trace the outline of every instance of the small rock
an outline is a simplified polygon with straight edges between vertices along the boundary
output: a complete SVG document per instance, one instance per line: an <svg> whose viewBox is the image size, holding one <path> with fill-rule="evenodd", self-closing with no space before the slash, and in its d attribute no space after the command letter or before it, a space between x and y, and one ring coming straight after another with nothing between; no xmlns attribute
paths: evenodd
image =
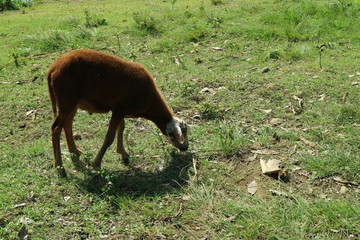
<svg viewBox="0 0 360 240"><path fill-rule="evenodd" d="M255 159L256 161L257 155L258 154L254 154L253 156L248 157L247 161L250 162L254 161Z"/></svg>
<svg viewBox="0 0 360 240"><path fill-rule="evenodd" d="M320 95L318 101L324 101L326 96L327 95L324 94Z"/></svg>
<svg viewBox="0 0 360 240"><path fill-rule="evenodd" d="M280 125L280 124L284 122L284 120L280 118L274 118L272 119L271 119L269 123L274 126Z"/></svg>
<svg viewBox="0 0 360 240"><path fill-rule="evenodd" d="M341 186L340 190L340 194L344 194L347 193L348 189L346 186Z"/></svg>
<svg viewBox="0 0 360 240"><path fill-rule="evenodd" d="M208 93L215 93L215 90L211 88L206 87L202 89L201 89L199 93L203 93L201 94Z"/></svg>
<svg viewBox="0 0 360 240"><path fill-rule="evenodd" d="M255 180L253 181L252 182L248 184L248 189L247 189L250 194L253 195L257 192L257 183Z"/></svg>
<svg viewBox="0 0 360 240"><path fill-rule="evenodd" d="M269 110L260 110L266 114L270 114L272 111L272 109L267 109Z"/></svg>
<svg viewBox="0 0 360 240"><path fill-rule="evenodd" d="M30 110L26 112L26 116L28 116L34 113L36 111L34 110Z"/></svg>
<svg viewBox="0 0 360 240"><path fill-rule="evenodd" d="M192 198L188 195L186 195L181 198L183 199L181 200L188 201Z"/></svg>
<svg viewBox="0 0 360 240"><path fill-rule="evenodd" d="M262 173L265 174L279 173L281 170L280 166L281 162L282 161L274 159L266 160L260 159L260 162Z"/></svg>
<svg viewBox="0 0 360 240"><path fill-rule="evenodd" d="M18 203L20 204L16 204L12 207L14 208L17 208L26 206L26 203Z"/></svg>
<svg viewBox="0 0 360 240"><path fill-rule="evenodd" d="M223 49L219 47L213 47L211 48L215 51L222 51Z"/></svg>

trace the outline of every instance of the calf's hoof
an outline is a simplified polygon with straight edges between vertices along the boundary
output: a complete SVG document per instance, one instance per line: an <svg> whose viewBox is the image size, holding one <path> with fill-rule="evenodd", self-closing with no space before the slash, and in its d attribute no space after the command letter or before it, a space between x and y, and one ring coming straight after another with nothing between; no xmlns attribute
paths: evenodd
<svg viewBox="0 0 360 240"><path fill-rule="evenodd" d="M129 164L129 157L125 157L127 158L122 158L122 161L124 165L128 166Z"/></svg>
<svg viewBox="0 0 360 240"><path fill-rule="evenodd" d="M59 175L59 177L63 178L67 178L67 174L63 166L59 166L57 167L56 167L58 175Z"/></svg>

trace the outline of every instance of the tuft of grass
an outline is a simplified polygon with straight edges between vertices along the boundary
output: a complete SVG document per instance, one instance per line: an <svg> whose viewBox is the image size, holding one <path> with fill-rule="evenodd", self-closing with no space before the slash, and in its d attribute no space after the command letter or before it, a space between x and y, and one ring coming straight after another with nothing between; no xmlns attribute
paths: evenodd
<svg viewBox="0 0 360 240"><path fill-rule="evenodd" d="M227 157L235 156L241 154L242 150L243 152L249 144L249 140L247 138L244 133L234 126L232 125L234 124L223 122L220 127L215 130L217 134L219 144L219 148L224 156Z"/></svg>
<svg viewBox="0 0 360 240"><path fill-rule="evenodd" d="M2 12L8 10L18 10L22 7L31 7L35 1L36 0L0 0L0 12Z"/></svg>
<svg viewBox="0 0 360 240"><path fill-rule="evenodd" d="M88 9L84 10L85 18L85 22L84 26L87 28L95 28L100 26L104 26L108 25L108 24L105 18L100 18L95 15L89 12L91 11L87 10Z"/></svg>
<svg viewBox="0 0 360 240"><path fill-rule="evenodd" d="M339 110L338 116L336 118L336 122L339 124L350 123L359 124L360 122L360 109L358 105L356 104L345 104L347 105L342 105Z"/></svg>
<svg viewBox="0 0 360 240"><path fill-rule="evenodd" d="M39 47L41 51L45 52L60 51L65 49L71 46L73 42L72 37L69 32L62 31L58 30L53 30L42 34L39 40L38 36L33 39Z"/></svg>
<svg viewBox="0 0 360 240"><path fill-rule="evenodd" d="M357 171L360 167L360 159L357 153L358 147L354 146L354 147L346 149L341 150L341 149L336 150L336 149L325 150L316 155L310 155L306 154L302 156L302 160L306 165L308 169L311 169L316 172L316 178L323 178L335 176L341 176L348 180L353 181L357 181L360 179L360 175L358 171Z"/></svg>
<svg viewBox="0 0 360 240"><path fill-rule="evenodd" d="M137 12L133 13L133 20L135 21L136 25L139 29L144 30L149 33L154 33L159 31L159 22L152 16L147 13L141 12Z"/></svg>
<svg viewBox="0 0 360 240"><path fill-rule="evenodd" d="M206 100L197 105L197 108L201 117L206 120L223 119L223 109L219 107L219 105L209 100Z"/></svg>

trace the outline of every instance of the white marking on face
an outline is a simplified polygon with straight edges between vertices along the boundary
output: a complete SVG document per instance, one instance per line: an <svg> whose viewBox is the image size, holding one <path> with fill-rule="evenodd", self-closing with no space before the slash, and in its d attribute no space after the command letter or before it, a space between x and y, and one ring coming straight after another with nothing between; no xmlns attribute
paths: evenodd
<svg viewBox="0 0 360 240"><path fill-rule="evenodd" d="M180 122L179 119L174 117L167 125L166 128L166 132L168 136L170 139L174 139L175 135L182 136L181 127L180 129L179 122Z"/></svg>
<svg viewBox="0 0 360 240"><path fill-rule="evenodd" d="M178 148L182 151L184 151L188 149L187 130L187 128L186 123L182 120L178 118L175 117L167 124L166 129L166 133L168 137L169 137L173 145Z"/></svg>

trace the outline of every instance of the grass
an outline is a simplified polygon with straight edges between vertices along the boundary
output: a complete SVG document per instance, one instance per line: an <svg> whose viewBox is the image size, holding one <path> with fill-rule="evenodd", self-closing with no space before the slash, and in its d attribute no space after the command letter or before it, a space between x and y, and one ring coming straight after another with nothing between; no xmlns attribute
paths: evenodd
<svg viewBox="0 0 360 240"><path fill-rule="evenodd" d="M0 239L15 239L25 222L30 239L315 239L359 239L359 181L360 74L358 69L360 6L358 1L342 0L330 2L310 0L292 1L211 1L106 1L36 1L29 7L1 12L0 23L0 157ZM180 154L169 144L152 123L139 119L128 119L125 134L126 146L131 155L130 166L124 166L113 145L105 155L102 170L96 175L84 166L94 158L104 138L109 118L107 114L92 115L79 111L74 120L74 132L82 139L76 140L84 153L80 158L70 155L62 138L63 156L69 179L60 179L53 168L50 129L52 118L45 77L49 65L65 52L79 48L93 48L143 63L154 76L169 104L177 115L186 119L189 125L190 151ZM259 159L279 159L289 173L289 180L283 181L261 174ZM247 190L248 184L256 180L257 192L251 196Z"/></svg>

